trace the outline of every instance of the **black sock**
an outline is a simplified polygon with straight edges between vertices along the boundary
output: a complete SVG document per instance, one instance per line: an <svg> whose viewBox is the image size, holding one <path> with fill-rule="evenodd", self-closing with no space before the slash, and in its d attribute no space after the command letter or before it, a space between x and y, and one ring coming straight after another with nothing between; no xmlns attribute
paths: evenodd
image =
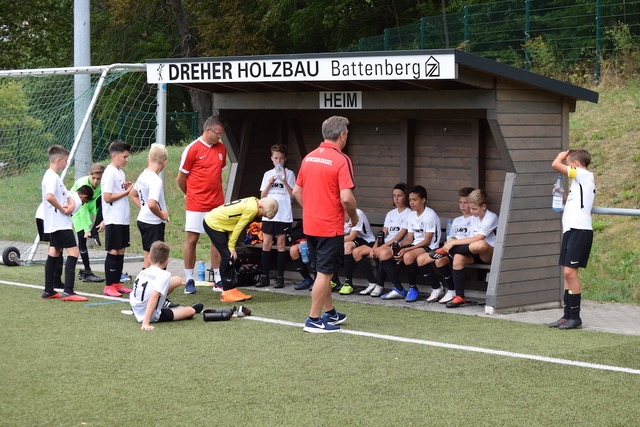
<svg viewBox="0 0 640 427"><path fill-rule="evenodd" d="M403 289L402 285L401 283L396 269L395 260L391 259L381 261L384 271L388 278L392 282L393 286L401 290Z"/></svg>
<svg viewBox="0 0 640 427"><path fill-rule="evenodd" d="M352 255L350 254L345 254L344 257L344 264L345 280L351 284L353 273L354 260Z"/></svg>
<svg viewBox="0 0 640 427"><path fill-rule="evenodd" d="M374 275L371 267L367 258L363 258L356 262L355 261L356 266L358 269L360 271L364 274L366 279L367 279L368 283L376 283L376 279Z"/></svg>
<svg viewBox="0 0 640 427"><path fill-rule="evenodd" d="M106 286L109 286L119 282L120 278L117 274L117 255L112 255L114 254L107 253L105 260L105 282Z"/></svg>
<svg viewBox="0 0 640 427"><path fill-rule="evenodd" d="M54 287L60 287L64 288L64 284L62 281L63 272L64 268L64 258L61 254L60 256L56 258L55 268L54 270L53 277L53 281Z"/></svg>
<svg viewBox="0 0 640 427"><path fill-rule="evenodd" d="M65 267L65 283L64 292L68 294L74 294L75 274L75 270L77 263L78 258L71 256L67 256Z"/></svg>
<svg viewBox="0 0 640 427"><path fill-rule="evenodd" d="M192 307L195 311L197 315L198 314L203 311L203 304L199 303L197 303L192 305Z"/></svg>
<svg viewBox="0 0 640 427"><path fill-rule="evenodd" d="M284 273L287 259L287 252L283 251L282 252L278 251L277 254L277 276L283 277Z"/></svg>
<svg viewBox="0 0 640 427"><path fill-rule="evenodd" d="M416 283L417 273L417 264L415 261L410 264L406 266L407 276L409 285L412 286Z"/></svg>
<svg viewBox="0 0 640 427"><path fill-rule="evenodd" d="M45 292L50 294L54 293L54 279L55 271L57 266L57 262L60 257L53 257L48 255L45 262Z"/></svg>
<svg viewBox="0 0 640 427"><path fill-rule="evenodd" d="M564 289L563 301L564 305L563 306L563 318L565 319L569 319L570 317L570 309L569 296L570 294L568 289Z"/></svg>
<svg viewBox="0 0 640 427"><path fill-rule="evenodd" d="M117 276L115 284L116 283L120 283L124 268L124 254L122 255L117 255Z"/></svg>
<svg viewBox="0 0 640 427"><path fill-rule="evenodd" d="M464 270L452 270L453 281L455 287L456 295L461 297L464 298L465 278L465 274Z"/></svg>
<svg viewBox="0 0 640 427"><path fill-rule="evenodd" d="M87 275L92 273L92 271L90 265L88 250L83 250L85 251L80 251L80 254L84 268L84 274Z"/></svg>
<svg viewBox="0 0 640 427"><path fill-rule="evenodd" d="M299 258L291 261L293 262L295 268L301 275L304 279L311 279L311 277L308 270L306 265L302 262L301 258Z"/></svg>
<svg viewBox="0 0 640 427"><path fill-rule="evenodd" d="M335 307L330 310L325 312L331 316L335 316L336 314L336 312Z"/></svg>
<svg viewBox="0 0 640 427"><path fill-rule="evenodd" d="M433 269L432 264L426 264L418 267L418 271L422 274L425 280L425 283L433 289L437 289L441 287L440 283L435 276Z"/></svg>
<svg viewBox="0 0 640 427"><path fill-rule="evenodd" d="M438 267L438 271L439 271L443 278L444 285L447 289L452 290L456 287L455 286L453 282L452 271L452 270L449 264L445 264L444 266Z"/></svg>
<svg viewBox="0 0 640 427"><path fill-rule="evenodd" d="M580 319L581 294L576 294L570 293L569 296L569 303L570 319Z"/></svg>
<svg viewBox="0 0 640 427"><path fill-rule="evenodd" d="M261 264L262 262L261 270L263 275L269 276L270 271L271 253L272 252L268 251L263 250L261 254Z"/></svg>

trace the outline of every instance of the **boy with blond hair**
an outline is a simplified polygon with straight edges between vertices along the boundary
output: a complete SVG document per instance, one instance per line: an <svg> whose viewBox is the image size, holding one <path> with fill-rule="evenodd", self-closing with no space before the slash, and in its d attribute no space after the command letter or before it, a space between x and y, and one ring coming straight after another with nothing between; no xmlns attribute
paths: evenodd
<svg viewBox="0 0 640 427"><path fill-rule="evenodd" d="M160 175L167 163L168 155L165 145L153 143L150 148L147 160L148 167L141 173L133 187L130 196L133 201L140 209L137 219L137 225L142 237L142 245L144 253L143 268L150 267L149 253L152 244L156 241L165 241L165 225L169 220L165 198L163 181Z"/></svg>

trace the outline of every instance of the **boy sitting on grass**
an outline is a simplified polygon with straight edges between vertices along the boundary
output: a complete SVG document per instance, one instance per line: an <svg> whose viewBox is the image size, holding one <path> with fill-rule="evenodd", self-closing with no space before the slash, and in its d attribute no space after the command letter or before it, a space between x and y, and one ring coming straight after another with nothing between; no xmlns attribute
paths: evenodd
<svg viewBox="0 0 640 427"><path fill-rule="evenodd" d="M163 308L167 296L184 283L180 277L171 275L166 269L169 259L170 247L162 241L156 241L151 245L149 257L151 263L150 267L141 271L134 281L134 287L130 295L130 304L137 321L142 323L141 330L154 330L154 326L150 323L175 321L189 319L202 311L203 305L199 303L186 307Z"/></svg>

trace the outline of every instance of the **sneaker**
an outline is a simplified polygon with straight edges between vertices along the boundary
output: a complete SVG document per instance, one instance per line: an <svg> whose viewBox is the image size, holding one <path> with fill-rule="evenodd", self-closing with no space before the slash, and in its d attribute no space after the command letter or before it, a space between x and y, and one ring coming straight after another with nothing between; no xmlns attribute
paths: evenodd
<svg viewBox="0 0 640 427"><path fill-rule="evenodd" d="M302 290L307 289L311 286L313 285L313 279L309 278L307 279L305 279L299 283L295 285L294 284L294 289L297 290Z"/></svg>
<svg viewBox="0 0 640 427"><path fill-rule="evenodd" d="M303 331L311 333L325 333L336 332L340 331L340 327L326 322L322 316L317 321L313 321L309 318L306 319L305 324Z"/></svg>
<svg viewBox="0 0 640 427"><path fill-rule="evenodd" d="M563 317L554 322L548 324L547 326L551 328L557 328L566 323L569 319Z"/></svg>
<svg viewBox="0 0 640 427"><path fill-rule="evenodd" d="M430 295L427 299L426 301L429 302L434 302L439 299L442 295L444 291L444 287L440 286L439 288L433 289ZM453 298L452 296L451 299Z"/></svg>
<svg viewBox="0 0 640 427"><path fill-rule="evenodd" d="M255 287L266 287L270 285L270 280L268 276L263 274L264 275L260 275L258 282L255 285Z"/></svg>
<svg viewBox="0 0 640 427"><path fill-rule="evenodd" d="M185 284L184 294L196 294L197 292L194 279L188 279Z"/></svg>
<svg viewBox="0 0 640 427"><path fill-rule="evenodd" d="M88 298L79 295L74 292L72 293L63 293L61 297L62 302L63 301L82 302L88 301Z"/></svg>
<svg viewBox="0 0 640 427"><path fill-rule="evenodd" d="M370 294L371 297L380 297L384 290L384 287L381 285L376 285L376 286L372 292Z"/></svg>
<svg viewBox="0 0 640 427"><path fill-rule="evenodd" d="M417 288L415 287L410 287L407 292L405 299L406 302L414 302L418 300L419 298L419 292Z"/></svg>
<svg viewBox="0 0 640 427"><path fill-rule="evenodd" d="M582 325L582 321L578 318L579 319L568 319L567 322L557 327L561 330L574 329L580 329Z"/></svg>
<svg viewBox="0 0 640 427"><path fill-rule="evenodd" d="M407 294L407 290L404 289L400 290L394 287L390 292L381 296L381 299L387 300L388 299L402 299L406 298Z"/></svg>
<svg viewBox="0 0 640 427"><path fill-rule="evenodd" d="M114 286L117 291L123 294L127 294L132 292L132 289L127 288L120 283L116 283L116 284L111 285Z"/></svg>
<svg viewBox="0 0 640 427"><path fill-rule="evenodd" d="M57 299L62 297L62 294L54 291L52 292L43 291L42 295L40 296L44 299Z"/></svg>
<svg viewBox="0 0 640 427"><path fill-rule="evenodd" d="M442 304L445 304L451 301L456 295L456 294L455 290L447 290L447 291L445 294L438 302Z"/></svg>
<svg viewBox="0 0 640 427"><path fill-rule="evenodd" d="M332 291L339 291L337 290L341 289L341 284L339 280L336 282L335 282L332 280L330 284L331 284L331 287Z"/></svg>
<svg viewBox="0 0 640 427"><path fill-rule="evenodd" d="M282 276L277 276L275 280L274 288L284 288L284 277Z"/></svg>
<svg viewBox="0 0 640 427"><path fill-rule="evenodd" d="M451 301L446 304L447 309L448 308L455 308L463 306L467 303L466 302L465 298L456 295Z"/></svg>
<svg viewBox="0 0 640 427"><path fill-rule="evenodd" d="M130 277L127 273L123 273L122 275L121 273L120 283L130 283L132 280L131 275Z"/></svg>
<svg viewBox="0 0 640 427"><path fill-rule="evenodd" d="M376 288L377 284L373 283L369 283L368 287L358 293L361 295L367 295L369 294Z"/></svg>
<svg viewBox="0 0 640 427"><path fill-rule="evenodd" d="M215 292L222 292L223 290L223 285L221 281L217 281L219 282L215 282L215 283L212 287L212 291Z"/></svg>
<svg viewBox="0 0 640 427"><path fill-rule="evenodd" d="M173 302L167 299L165 299L165 301L163 305L163 308L172 308L179 307L179 304Z"/></svg>
<svg viewBox="0 0 640 427"><path fill-rule="evenodd" d="M81 275L80 279L84 282L88 282L95 283L103 282L106 280L105 279L98 276L97 276L91 272L87 273L85 272Z"/></svg>
<svg viewBox="0 0 640 427"><path fill-rule="evenodd" d="M203 304L199 303L196 303L191 306L196 312L196 314L198 314L202 312L203 308Z"/></svg>
<svg viewBox="0 0 640 427"><path fill-rule="evenodd" d="M346 314L340 313L336 311L336 315L332 316L325 312L322 318L326 323L333 325L337 325L343 323L347 318Z"/></svg>
<svg viewBox="0 0 640 427"><path fill-rule="evenodd" d="M339 294L344 295L349 295L353 293L354 293L354 289L349 282L347 282L343 284L339 291Z"/></svg>
<svg viewBox="0 0 640 427"><path fill-rule="evenodd" d="M123 295L119 292L118 292L114 285L109 285L104 287L103 292L104 295L115 297L120 297Z"/></svg>
<svg viewBox="0 0 640 427"><path fill-rule="evenodd" d="M238 288L234 288L226 291L223 291L220 300L222 302L233 303L248 300L252 298L252 296L244 294Z"/></svg>

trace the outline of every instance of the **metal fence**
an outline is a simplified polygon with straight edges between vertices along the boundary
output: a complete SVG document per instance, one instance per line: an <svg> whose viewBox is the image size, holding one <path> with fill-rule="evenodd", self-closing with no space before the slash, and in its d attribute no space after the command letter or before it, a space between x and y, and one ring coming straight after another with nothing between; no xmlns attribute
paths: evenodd
<svg viewBox="0 0 640 427"><path fill-rule="evenodd" d="M609 54L623 56L630 52L636 52L636 67L640 65L640 59L637 53L640 36L640 0L505 0L465 6L462 12L421 18L419 23L386 29L382 35L360 39L357 45L346 47L342 51L355 51L457 48L519 67L532 70L542 74L586 72L599 79L602 58Z"/></svg>

